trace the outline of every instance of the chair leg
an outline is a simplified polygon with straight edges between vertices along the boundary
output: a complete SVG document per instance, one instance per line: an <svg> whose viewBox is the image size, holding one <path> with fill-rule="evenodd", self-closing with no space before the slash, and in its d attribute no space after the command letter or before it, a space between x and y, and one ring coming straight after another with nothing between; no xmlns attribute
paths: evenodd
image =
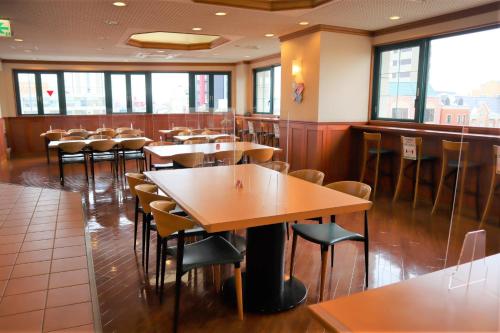
<svg viewBox="0 0 500 333"><path fill-rule="evenodd" d="M83 161L85 173L87 183L89 182L88 171L87 160L85 152L84 155L84 161Z"/></svg>
<svg viewBox="0 0 500 333"><path fill-rule="evenodd" d="M362 158L361 173L360 178L360 182L363 182L364 180L366 170L367 158L367 149L365 145Z"/></svg>
<svg viewBox="0 0 500 333"><path fill-rule="evenodd" d="M492 178L490 182L490 187L488 192L488 196L486 202L483 214L481 218L480 224L480 228L482 228L488 217L493 201L496 184L495 180L496 180L495 170L494 170Z"/></svg>
<svg viewBox="0 0 500 333"><path fill-rule="evenodd" d="M60 183L63 187L64 185L64 174L62 158L61 154L59 154L59 167L60 179Z"/></svg>
<svg viewBox="0 0 500 333"><path fill-rule="evenodd" d="M134 221L134 251L136 250L137 234L138 224L139 206L139 200L137 196L135 196L135 202Z"/></svg>
<svg viewBox="0 0 500 333"><path fill-rule="evenodd" d="M333 268L334 264L334 245L332 245L331 248L331 268Z"/></svg>
<svg viewBox="0 0 500 333"><path fill-rule="evenodd" d="M287 239L288 241L290 237L289 226L289 222L286 222L286 229Z"/></svg>
<svg viewBox="0 0 500 333"><path fill-rule="evenodd" d="M290 268L290 278L292 278L293 277L294 263L295 254L296 250L297 239L297 235L294 231L293 234L293 236L291 253Z"/></svg>
<svg viewBox="0 0 500 333"><path fill-rule="evenodd" d="M234 273L235 277L235 287L237 303L238 314L238 318L243 321L243 304L242 285L242 281L240 263L235 263Z"/></svg>
<svg viewBox="0 0 500 333"><path fill-rule="evenodd" d="M374 185L373 198L377 197L376 196L377 189L378 185L379 172L380 158L380 153L377 149L377 153L375 163L375 168Z"/></svg>
<svg viewBox="0 0 500 333"><path fill-rule="evenodd" d="M179 319L180 295L181 297L181 280L183 272L183 268L182 264L183 260L184 244L184 232L180 230L178 237L177 259L176 266L176 276L175 293L174 310L174 314L173 329L174 333L177 332Z"/></svg>
<svg viewBox="0 0 500 333"><path fill-rule="evenodd" d="M214 278L214 283L217 294L218 293L220 292L221 280L221 269L220 265L214 265L212 266Z"/></svg>
<svg viewBox="0 0 500 333"><path fill-rule="evenodd" d="M91 173L92 179L94 182L95 178L94 161L94 155L92 151L90 154Z"/></svg>
<svg viewBox="0 0 500 333"><path fill-rule="evenodd" d="M415 179L414 184L414 191L413 204L413 208L416 208L418 198L419 182L420 177L421 159L417 160L416 171Z"/></svg>
<svg viewBox="0 0 500 333"><path fill-rule="evenodd" d="M432 209L431 214L435 214L436 211L440 200L441 198L444 185L444 182L446 170L446 164L444 160L442 166L440 176L438 187L438 188L435 199L433 208Z"/></svg>
<svg viewBox="0 0 500 333"><path fill-rule="evenodd" d="M401 158L400 163L400 167L399 171L398 178L394 194L393 201L394 203L398 199L404 176L404 160L405 159Z"/></svg>
<svg viewBox="0 0 500 333"><path fill-rule="evenodd" d="M146 225L146 245L145 264L145 270L146 276L148 276L149 264L149 254L150 244L151 224L151 219L152 219L151 215L148 215L148 217Z"/></svg>
<svg viewBox="0 0 500 333"><path fill-rule="evenodd" d="M146 225L146 220L147 218L145 213L143 213L142 232L142 264L144 267L145 253L145 243Z"/></svg>
<svg viewBox="0 0 500 333"><path fill-rule="evenodd" d="M156 252L156 262L155 281L155 291L158 292L159 280L160 272L161 254L162 244L163 240L157 232Z"/></svg>
<svg viewBox="0 0 500 333"><path fill-rule="evenodd" d="M364 213L364 242L365 262L365 285L366 289L368 287L369 257L369 239L368 218L368 213L366 210Z"/></svg>
<svg viewBox="0 0 500 333"><path fill-rule="evenodd" d="M480 167L476 167L476 190L475 194L476 206L476 219L479 220L481 215L480 212Z"/></svg>
<svg viewBox="0 0 500 333"><path fill-rule="evenodd" d="M328 254L328 246L321 246L321 267L320 288L320 302L323 301L324 287L325 287L326 275L327 262Z"/></svg>
<svg viewBox="0 0 500 333"><path fill-rule="evenodd" d="M166 265L166 261L167 247L166 238L161 240L161 268L160 287L160 304L162 303L163 299L163 294L165 275Z"/></svg>

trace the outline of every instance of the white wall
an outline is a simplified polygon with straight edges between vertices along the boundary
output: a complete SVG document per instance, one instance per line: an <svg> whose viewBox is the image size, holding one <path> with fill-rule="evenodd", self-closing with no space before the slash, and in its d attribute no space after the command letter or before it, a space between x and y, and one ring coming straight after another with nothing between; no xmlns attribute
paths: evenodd
<svg viewBox="0 0 500 333"><path fill-rule="evenodd" d="M248 99L247 89L248 77L247 79L249 65L244 63L240 63L236 65L235 72L235 79L234 77L236 92L232 95L236 97L236 102L235 106L236 110L236 114L240 114L241 115L245 113L247 106L247 97Z"/></svg>

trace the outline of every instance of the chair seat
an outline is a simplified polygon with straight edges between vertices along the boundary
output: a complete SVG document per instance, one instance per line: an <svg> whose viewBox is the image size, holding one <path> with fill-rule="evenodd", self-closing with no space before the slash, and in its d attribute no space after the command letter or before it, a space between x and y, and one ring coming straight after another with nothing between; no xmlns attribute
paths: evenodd
<svg viewBox="0 0 500 333"><path fill-rule="evenodd" d="M437 160L437 157L436 156L426 155L422 155L421 157L421 161L430 161Z"/></svg>
<svg viewBox="0 0 500 333"><path fill-rule="evenodd" d="M74 155L63 155L62 158L62 162L63 164L76 163L81 163L85 162L85 158L83 154L78 154Z"/></svg>
<svg viewBox="0 0 500 333"><path fill-rule="evenodd" d="M111 161L115 160L115 154L112 152L97 152L99 153L94 152L93 155L93 159L95 162L106 161Z"/></svg>
<svg viewBox="0 0 500 333"><path fill-rule="evenodd" d="M173 167L173 163L166 163L162 164L152 164L151 168L157 170L166 169L172 169Z"/></svg>
<svg viewBox="0 0 500 333"><path fill-rule="evenodd" d="M348 240L360 241L364 240L364 236L347 230L335 223L328 223L324 224L294 224L292 227L293 231L305 239L314 243L325 245L332 245L336 243L341 241Z"/></svg>
<svg viewBox="0 0 500 333"><path fill-rule="evenodd" d="M393 150L381 148L380 151L380 153L381 155L386 154L391 154L395 152ZM375 154L377 153L377 149L375 148L370 148L368 151L369 154Z"/></svg>
<svg viewBox="0 0 500 333"><path fill-rule="evenodd" d="M459 163L459 161L457 160L449 160L448 163L448 167L457 169L460 166L458 165L463 166L463 162ZM480 166L480 164L472 162L469 162L468 164L468 168L475 168Z"/></svg>
<svg viewBox="0 0 500 333"><path fill-rule="evenodd" d="M212 236L194 243L186 244L184 248L183 268L183 272L186 272L192 269L199 267L222 264L227 264L239 262L243 261L243 256L232 244L222 237L218 236ZM169 247L168 251L170 255L175 256L177 255L177 247Z"/></svg>
<svg viewBox="0 0 500 333"><path fill-rule="evenodd" d="M140 151L126 151L125 154L125 159L127 160L138 159L142 159L144 158L144 154ZM123 159L123 154L121 154L120 155Z"/></svg>

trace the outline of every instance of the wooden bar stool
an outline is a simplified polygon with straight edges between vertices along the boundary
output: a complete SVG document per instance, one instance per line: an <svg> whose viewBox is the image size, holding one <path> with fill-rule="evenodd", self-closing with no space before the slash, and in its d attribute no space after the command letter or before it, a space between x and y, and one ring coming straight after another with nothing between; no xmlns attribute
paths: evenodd
<svg viewBox="0 0 500 333"><path fill-rule="evenodd" d="M422 153L423 139L420 137L408 138L401 135L401 150L400 165L397 183L393 199L393 203L397 200L401 191L403 181L406 175L408 178L407 170L413 167L415 168L415 175L408 176L413 180L413 208L417 207L416 206L418 195L419 185L430 185L432 192L432 202L434 202L434 167L436 158L432 156L424 155ZM415 139L415 160L410 156L405 155L405 139ZM429 162L430 166L430 181L426 181L425 179L420 179L421 162Z"/></svg>
<svg viewBox="0 0 500 333"><path fill-rule="evenodd" d="M488 195L486 203L483 214L481 218L481 225L483 225L488 217L495 194L495 193L500 187L498 183L500 179L500 146L494 144L493 149L493 162L492 173Z"/></svg>
<svg viewBox="0 0 500 333"><path fill-rule="evenodd" d="M459 184L458 204L457 209L459 215L461 211L463 198L465 192L465 182L467 175L467 171L470 169L475 169L476 173L476 189L475 193L476 205L476 213L478 220L480 215L479 206L480 184L480 164L468 162L469 148L469 142L455 142L444 140L442 142L442 164L438 188L433 208L431 214L435 213L441 199L444 187L449 178L453 177L452 193L455 193L457 183L457 177L460 177ZM453 153L457 159L449 158ZM451 200L451 204L453 205L453 200ZM450 170L448 174L446 170ZM472 192L467 192L468 194Z"/></svg>
<svg viewBox="0 0 500 333"><path fill-rule="evenodd" d="M381 133L373 133L363 132L363 154L361 174L360 178L360 182L364 182L364 180L368 163L373 159L375 159L375 170L373 190L373 197L376 196L379 173L380 161L382 156L386 156L390 162L390 172L388 173L380 172L381 176L385 176L390 177L393 189L394 187L394 169L392 161L392 157L394 153L392 150L385 149L381 148ZM371 148L370 146L375 146Z"/></svg>

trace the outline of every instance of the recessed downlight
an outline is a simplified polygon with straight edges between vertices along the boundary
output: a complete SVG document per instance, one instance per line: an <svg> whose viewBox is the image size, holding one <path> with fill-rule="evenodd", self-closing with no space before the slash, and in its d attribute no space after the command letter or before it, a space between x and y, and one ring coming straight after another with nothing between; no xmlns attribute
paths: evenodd
<svg viewBox="0 0 500 333"><path fill-rule="evenodd" d="M391 20L398 20L402 17L398 16L392 16L388 18Z"/></svg>
<svg viewBox="0 0 500 333"><path fill-rule="evenodd" d="M228 14L225 12L216 12L215 15L218 16L225 16Z"/></svg>
<svg viewBox="0 0 500 333"><path fill-rule="evenodd" d="M119 22L114 20L106 20L105 23L109 25L118 25Z"/></svg>
<svg viewBox="0 0 500 333"><path fill-rule="evenodd" d="M248 55L243 56L246 58L250 58L250 56Z"/></svg>
<svg viewBox="0 0 500 333"><path fill-rule="evenodd" d="M20 38L15 38L14 41L17 42L23 42L24 40Z"/></svg>
<svg viewBox="0 0 500 333"><path fill-rule="evenodd" d="M200 27L193 27L192 30L195 31L200 31L203 29Z"/></svg>
<svg viewBox="0 0 500 333"><path fill-rule="evenodd" d="M269 33L265 34L265 37L274 37L274 34L272 33Z"/></svg>
<svg viewBox="0 0 500 333"><path fill-rule="evenodd" d="M117 7L124 7L128 5L124 2L119 2L119 1L117 2L113 2L113 5Z"/></svg>
<svg viewBox="0 0 500 333"><path fill-rule="evenodd" d="M158 50L155 52L160 53L165 53L165 50Z"/></svg>
<svg viewBox="0 0 500 333"><path fill-rule="evenodd" d="M309 22L307 21L302 21L298 23L300 24L298 25L304 26L309 25Z"/></svg>

